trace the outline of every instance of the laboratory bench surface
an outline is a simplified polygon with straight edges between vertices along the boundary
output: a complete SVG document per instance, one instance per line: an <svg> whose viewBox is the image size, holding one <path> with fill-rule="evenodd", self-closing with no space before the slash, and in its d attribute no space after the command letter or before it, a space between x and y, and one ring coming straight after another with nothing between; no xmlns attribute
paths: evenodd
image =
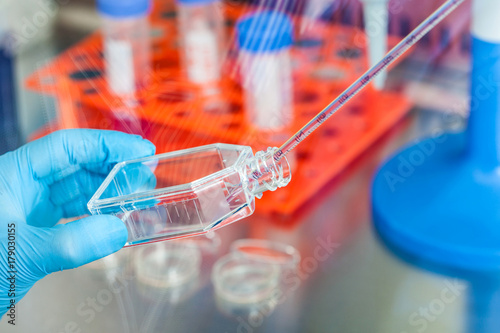
<svg viewBox="0 0 500 333"><path fill-rule="evenodd" d="M370 187L373 176L381 162L405 143L432 132L433 128L455 128L456 118L451 125L448 118L434 112L413 112L405 121L356 161L339 177L326 186L308 211L295 218L277 223L267 218L256 215L217 231L215 237L220 238L221 244L211 258L204 258L196 285L189 287L170 288L168 292L144 291L138 278L127 268L141 263L137 255L141 247L128 248L118 252L122 260L115 270L103 268L96 264L53 274L39 281L19 304L16 327L7 324L5 317L0 324L0 332L253 332L441 332L461 332L465 330L467 283L449 276L443 276L415 267L392 253L381 241L373 228L370 210ZM298 249L302 257L298 274L284 282L280 299L275 308L263 308L249 317L235 311L230 315L218 304L210 277L214 261L227 253L232 241L247 237L263 238L289 244Z"/></svg>

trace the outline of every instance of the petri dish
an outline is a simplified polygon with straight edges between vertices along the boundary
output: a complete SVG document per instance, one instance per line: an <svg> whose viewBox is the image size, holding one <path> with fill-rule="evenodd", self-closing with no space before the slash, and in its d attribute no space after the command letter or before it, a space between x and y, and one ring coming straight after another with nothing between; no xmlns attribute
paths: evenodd
<svg viewBox="0 0 500 333"><path fill-rule="evenodd" d="M234 253L230 253L218 260L215 264L212 271L212 280L219 306L226 312L234 313L234 309L241 309L241 307L250 307L272 300L279 283L280 270L277 266Z"/></svg>
<svg viewBox="0 0 500 333"><path fill-rule="evenodd" d="M181 241L163 242L155 243L145 246L137 248L134 260L135 279L138 290L142 295L152 299L169 294L168 298L172 301L176 301L188 297L197 285L198 278L200 274L201 260L201 254L199 249L196 244L187 240L179 240Z"/></svg>
<svg viewBox="0 0 500 333"><path fill-rule="evenodd" d="M249 257L256 261L275 265L282 270L296 270L300 261L300 255L297 249L290 245L274 241L259 239L241 239L232 243L230 251L238 255Z"/></svg>

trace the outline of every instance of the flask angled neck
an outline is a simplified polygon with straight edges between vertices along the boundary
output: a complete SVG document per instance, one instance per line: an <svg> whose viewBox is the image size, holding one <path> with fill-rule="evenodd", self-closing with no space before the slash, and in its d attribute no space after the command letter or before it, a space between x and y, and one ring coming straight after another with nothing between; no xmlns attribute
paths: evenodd
<svg viewBox="0 0 500 333"><path fill-rule="evenodd" d="M250 193L259 198L261 197L263 192L268 190L273 191L278 188L286 186L291 181L291 172L289 164L285 156L276 162L274 159L274 154L278 148L274 147L275 148L269 148L265 151L258 151L255 155L255 157L249 160L245 167L244 171L246 179L246 188Z"/></svg>

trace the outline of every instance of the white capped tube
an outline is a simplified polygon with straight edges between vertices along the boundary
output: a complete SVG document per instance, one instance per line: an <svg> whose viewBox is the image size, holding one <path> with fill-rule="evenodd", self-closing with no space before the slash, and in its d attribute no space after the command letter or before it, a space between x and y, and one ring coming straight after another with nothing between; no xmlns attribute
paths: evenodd
<svg viewBox="0 0 500 333"><path fill-rule="evenodd" d="M380 61L384 57L387 52L388 20L388 0L361 0L363 5L365 28L365 32L367 36L369 57L369 67L372 67ZM384 85L387 75L386 71L382 71L374 80L374 85L376 89L382 89Z"/></svg>
<svg viewBox="0 0 500 333"><path fill-rule="evenodd" d="M111 0L98 0L98 9L101 16L103 24L102 26L104 54L106 70L106 76L110 90L117 95L133 95L136 90L147 84L146 80L150 75L151 68L150 61L150 35L148 19L148 13L150 6L150 0L125 0L121 1Z"/></svg>
<svg viewBox="0 0 500 333"><path fill-rule="evenodd" d="M263 130L276 130L283 129L293 121L293 103L292 70L290 54L290 47L293 41L293 32L291 20L284 13L265 11L244 17L237 23L237 35L240 52L240 65L243 83L247 116L250 123Z"/></svg>
<svg viewBox="0 0 500 333"><path fill-rule="evenodd" d="M183 62L189 81L199 84L203 84L212 83L220 80L221 56L222 45L224 38L223 14L219 0L177 0L179 19L180 40L182 47Z"/></svg>
<svg viewBox="0 0 500 333"><path fill-rule="evenodd" d="M500 21L499 17L500 13L500 1L496 0L474 0L472 4L472 24L471 31L473 36L485 41L493 43L500 43Z"/></svg>

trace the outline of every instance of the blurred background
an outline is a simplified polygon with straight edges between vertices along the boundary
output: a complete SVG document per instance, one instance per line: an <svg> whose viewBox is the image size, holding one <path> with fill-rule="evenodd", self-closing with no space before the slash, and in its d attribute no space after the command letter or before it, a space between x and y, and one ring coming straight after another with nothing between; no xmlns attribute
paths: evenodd
<svg viewBox="0 0 500 333"><path fill-rule="evenodd" d="M53 274L39 282L19 304L19 322L14 329L3 318L0 329L6 332L231 332L473 332L468 324L470 283L460 274L443 274L411 263L385 244L374 229L371 206L371 188L374 175L383 162L401 148L421 138L464 131L469 111L471 1L466 1L289 155L293 181L286 187L256 200L256 214L225 228L198 237L128 248L101 260L73 270ZM250 146L256 151L281 144L364 73L443 3L435 0L176 0L131 1L49 0L2 0L0 7L0 88L0 154L61 128L113 129L141 135L155 143L159 153L219 142Z"/></svg>

